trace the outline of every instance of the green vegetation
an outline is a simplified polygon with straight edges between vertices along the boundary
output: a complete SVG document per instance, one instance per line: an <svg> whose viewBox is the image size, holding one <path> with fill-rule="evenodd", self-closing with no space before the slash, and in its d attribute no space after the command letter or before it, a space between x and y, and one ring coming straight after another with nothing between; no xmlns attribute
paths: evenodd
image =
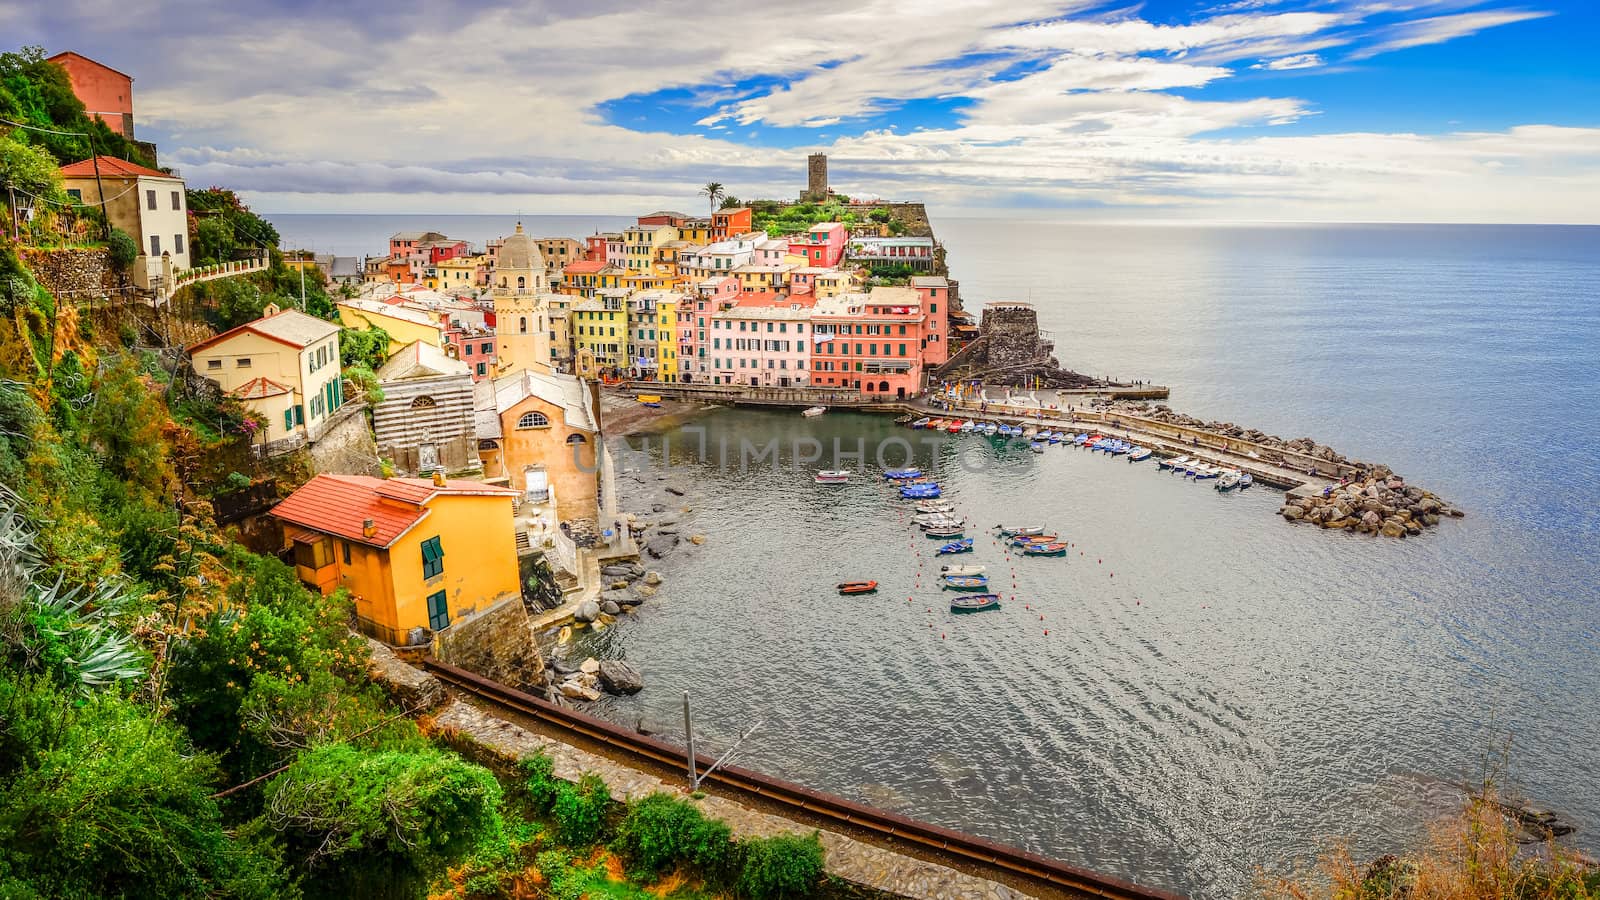
<svg viewBox="0 0 1600 900"><path fill-rule="evenodd" d="M241 250L259 251L276 249L281 237L272 224L252 211L233 191L218 186L204 189L190 189L185 192L191 221L192 252L197 265L228 261L235 258Z"/></svg>
<svg viewBox="0 0 1600 900"><path fill-rule="evenodd" d="M113 131L97 118L91 119L73 92L65 70L47 60L41 47L24 47L18 52L0 53L0 117L39 129L70 134L57 134L24 129L13 130L12 138L42 148L61 165L91 158L95 151L149 167L154 164L140 145Z"/></svg>
<svg viewBox="0 0 1600 900"><path fill-rule="evenodd" d="M887 207L878 207L864 214L849 208L842 202L834 200L822 203L805 202L785 204L774 201L755 201L751 203L753 228L775 235L784 235L806 231L815 223L835 221L850 227L871 223L886 225L891 234L901 234L905 228Z"/></svg>
<svg viewBox="0 0 1600 900"><path fill-rule="evenodd" d="M630 803L626 814L619 826L613 848L631 861L633 875L642 880L656 878L679 866L690 866L702 872L722 876L725 872L731 856L731 832L723 822L706 819L697 806L666 794L656 793Z"/></svg>

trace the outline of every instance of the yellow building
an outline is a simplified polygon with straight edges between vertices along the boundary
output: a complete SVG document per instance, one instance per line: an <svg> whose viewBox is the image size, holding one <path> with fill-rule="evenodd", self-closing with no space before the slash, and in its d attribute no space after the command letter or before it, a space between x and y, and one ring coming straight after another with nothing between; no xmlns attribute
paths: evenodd
<svg viewBox="0 0 1600 900"><path fill-rule="evenodd" d="M685 219L678 227L678 239L696 246L704 246L713 242L711 220L707 218Z"/></svg>
<svg viewBox="0 0 1600 900"><path fill-rule="evenodd" d="M814 279L814 292L819 299L831 298L840 294L859 291L863 283L860 278L853 273L839 270L835 270L830 272L817 274Z"/></svg>
<svg viewBox="0 0 1600 900"><path fill-rule="evenodd" d="M660 299L656 305L657 325L656 329L657 339L658 381L676 381L678 376L677 345L677 314L679 303L678 299Z"/></svg>
<svg viewBox="0 0 1600 900"><path fill-rule="evenodd" d="M458 619L520 595L515 529L515 489L466 480L382 478L321 473L273 508L271 514L283 524L286 548L292 548L297 573L301 580L326 596L341 587L349 591L354 601L358 627L366 634L393 645L420 644Z"/></svg>
<svg viewBox="0 0 1600 900"><path fill-rule="evenodd" d="M318 439L332 414L344 404L337 325L294 310L279 311L269 304L267 315L191 346L191 366L266 421L255 439L269 447Z"/></svg>
<svg viewBox="0 0 1600 900"><path fill-rule="evenodd" d="M628 228L624 233L624 267L631 272L648 272L654 269L657 252L657 248L666 243L677 240L679 235L678 229L671 225L638 225Z"/></svg>
<svg viewBox="0 0 1600 900"><path fill-rule="evenodd" d="M787 289L789 281L789 273L796 267L785 265L756 265L752 264L738 267L731 273L739 279L741 290L755 292L781 292Z"/></svg>
<svg viewBox="0 0 1600 900"><path fill-rule="evenodd" d="M552 362L548 315L541 299L547 292L548 282L544 260L535 240L525 234L519 221L514 234L501 241L491 292L496 317L497 369L501 373L537 367L548 368Z"/></svg>
<svg viewBox="0 0 1600 900"><path fill-rule="evenodd" d="M424 278L424 283L427 288L442 291L474 291L480 283L481 268L480 257L470 256L461 256L441 261L430 269Z"/></svg>
<svg viewBox="0 0 1600 900"><path fill-rule="evenodd" d="M567 266L563 271L562 280L559 286L560 292L591 299L598 290L620 288L629 270L613 264L590 260L584 260Z"/></svg>
<svg viewBox="0 0 1600 900"><path fill-rule="evenodd" d="M580 301L571 306L569 312L569 326L572 332L575 352L581 353L586 350L591 354L597 366L619 368L626 365L627 321L626 311L620 291L613 291L602 297Z"/></svg>
<svg viewBox="0 0 1600 900"><path fill-rule="evenodd" d="M391 337L386 355L391 355L405 345L419 341L438 348L443 348L443 331L436 317L422 311L373 299L355 299L339 302L338 307L341 323L346 327L355 329L380 328Z"/></svg>

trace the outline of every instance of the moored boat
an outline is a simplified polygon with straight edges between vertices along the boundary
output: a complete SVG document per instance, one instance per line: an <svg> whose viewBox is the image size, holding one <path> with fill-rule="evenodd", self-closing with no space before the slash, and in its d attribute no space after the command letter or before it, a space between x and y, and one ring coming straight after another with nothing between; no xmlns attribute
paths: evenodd
<svg viewBox="0 0 1600 900"><path fill-rule="evenodd" d="M1253 476L1249 473L1241 473L1238 487L1239 485L1240 491L1249 487L1253 484Z"/></svg>
<svg viewBox="0 0 1600 900"><path fill-rule="evenodd" d="M1154 453L1149 448L1139 447L1134 447L1127 455L1130 462L1138 462L1148 458Z"/></svg>
<svg viewBox="0 0 1600 900"><path fill-rule="evenodd" d="M958 539L962 537L964 533L964 528L960 526L947 526L926 529L924 535L931 539Z"/></svg>
<svg viewBox="0 0 1600 900"><path fill-rule="evenodd" d="M920 529L925 530L963 526L966 522L963 518L947 514L938 514L927 516L917 517L912 521Z"/></svg>
<svg viewBox="0 0 1600 900"><path fill-rule="evenodd" d="M875 592L878 586L878 582L874 580L867 581L847 582L838 584L837 589L839 594L843 595L862 594Z"/></svg>
<svg viewBox="0 0 1600 900"><path fill-rule="evenodd" d="M961 432L964 423L959 420L951 420L945 430L949 433L953 434Z"/></svg>
<svg viewBox="0 0 1600 900"><path fill-rule="evenodd" d="M888 469L882 474L885 480L907 479L921 476L923 473L919 468L913 467L905 467L907 468Z"/></svg>
<svg viewBox="0 0 1600 900"><path fill-rule="evenodd" d="M1036 453L1043 453L1046 447L1046 444L1038 440L1034 440L1029 445L1030 450Z"/></svg>
<svg viewBox="0 0 1600 900"><path fill-rule="evenodd" d="M1000 608L1000 595L992 593L980 593L952 599L950 603L951 613L969 613Z"/></svg>
<svg viewBox="0 0 1600 900"><path fill-rule="evenodd" d="M1065 543L1031 544L1023 548L1024 555L1033 556L1061 556L1065 554L1067 547Z"/></svg>
<svg viewBox="0 0 1600 900"><path fill-rule="evenodd" d="M999 432L999 427L996 423L990 422L984 424L983 429L984 434L988 436L994 436Z"/></svg>
<svg viewBox="0 0 1600 900"><path fill-rule="evenodd" d="M914 429L922 429L927 427L930 423L930 419L927 417L921 417L911 422L910 427Z"/></svg>
<svg viewBox="0 0 1600 900"><path fill-rule="evenodd" d="M915 507L915 512L919 514L926 514L949 513L954 511L954 504L946 500L930 500L917 503Z"/></svg>
<svg viewBox="0 0 1600 900"><path fill-rule="evenodd" d="M975 575L984 575L986 571L986 566L982 565L946 565L941 567L941 575L952 576ZM972 540L968 539L961 542L970 544Z"/></svg>
<svg viewBox="0 0 1600 900"><path fill-rule="evenodd" d="M972 433L977 427L976 423L972 420L967 420L960 425L959 430L960 433Z"/></svg>
<svg viewBox="0 0 1600 900"><path fill-rule="evenodd" d="M988 578L982 575L962 576L945 575L941 577L941 587L949 590L980 591L988 586Z"/></svg>
<svg viewBox="0 0 1600 900"><path fill-rule="evenodd" d="M824 414L827 410L827 408L822 406L815 406L803 410L802 415L806 417L815 417Z"/></svg>
<svg viewBox="0 0 1600 900"><path fill-rule="evenodd" d="M819 484L840 484L847 483L852 473L848 470L819 470L815 476L815 482Z"/></svg>
<svg viewBox="0 0 1600 900"><path fill-rule="evenodd" d="M1028 536L1043 534L1046 526L1012 526L996 525L995 530L1000 536Z"/></svg>
<svg viewBox="0 0 1600 900"><path fill-rule="evenodd" d="M1089 437L1087 433L1080 433L1073 438L1073 443L1081 448L1086 443Z"/></svg>
<svg viewBox="0 0 1600 900"><path fill-rule="evenodd" d="M1219 477L1215 486L1216 490L1223 492L1230 490L1238 486L1240 481L1240 474L1236 471L1226 471Z"/></svg>
<svg viewBox="0 0 1600 900"><path fill-rule="evenodd" d="M1011 546L1022 548L1038 544L1049 544L1058 541L1058 535L1054 534L1046 535L1016 536L1009 539L1008 542Z"/></svg>
<svg viewBox="0 0 1600 900"><path fill-rule="evenodd" d="M1189 457L1185 455L1174 458L1165 458L1158 460L1157 465L1159 469L1168 469L1166 470L1180 469L1189 462Z"/></svg>
<svg viewBox="0 0 1600 900"><path fill-rule="evenodd" d="M972 552L974 543L973 539L963 539L954 541L937 548L936 554L941 555L949 555L963 553Z"/></svg>

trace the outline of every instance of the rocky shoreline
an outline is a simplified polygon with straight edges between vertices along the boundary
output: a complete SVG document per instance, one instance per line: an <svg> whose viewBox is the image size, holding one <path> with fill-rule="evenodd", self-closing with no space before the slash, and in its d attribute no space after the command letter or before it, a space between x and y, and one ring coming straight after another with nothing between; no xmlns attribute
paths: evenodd
<svg viewBox="0 0 1600 900"><path fill-rule="evenodd" d="M1243 441L1265 450L1261 461L1296 469L1295 461L1282 454L1290 453L1327 463L1340 473L1339 480L1317 493L1291 493L1278 512L1287 522L1305 522L1331 529L1347 529L1361 533L1400 538L1417 535L1446 518L1462 518L1466 513L1429 491L1410 484L1386 465L1354 460L1308 436L1288 439L1223 421L1209 421L1179 413L1165 405L1131 401L1118 401L1090 404L1101 411L1136 416L1156 422L1195 430L1225 440Z"/></svg>

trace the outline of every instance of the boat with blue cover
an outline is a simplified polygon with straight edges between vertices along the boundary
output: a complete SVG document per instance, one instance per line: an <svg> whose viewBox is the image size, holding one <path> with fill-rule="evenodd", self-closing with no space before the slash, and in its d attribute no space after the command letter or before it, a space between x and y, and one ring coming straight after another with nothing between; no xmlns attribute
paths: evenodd
<svg viewBox="0 0 1600 900"><path fill-rule="evenodd" d="M1148 458L1154 453L1149 448L1139 447L1134 447L1127 455L1130 462L1138 462Z"/></svg>
<svg viewBox="0 0 1600 900"><path fill-rule="evenodd" d="M1035 440L1029 444L1029 449L1036 453L1043 453L1046 446L1044 443Z"/></svg>
<svg viewBox="0 0 1600 900"><path fill-rule="evenodd" d="M1241 473L1239 483L1240 491L1249 487L1253 484L1253 476L1249 473Z"/></svg>
<svg viewBox="0 0 1600 900"><path fill-rule="evenodd" d="M936 555L950 555L962 553L972 552L974 543L973 539L962 539L943 545L936 550Z"/></svg>
<svg viewBox="0 0 1600 900"><path fill-rule="evenodd" d="M1000 608L1000 595L993 593L981 593L951 599L950 608L952 613L969 613Z"/></svg>
<svg viewBox="0 0 1600 900"><path fill-rule="evenodd" d="M900 489L900 498L905 499L935 499L941 496L940 486L936 484L906 485Z"/></svg>
<svg viewBox="0 0 1600 900"><path fill-rule="evenodd" d="M885 470L883 474L884 479L888 481L908 479L919 477L924 473L918 468L912 467Z"/></svg>
<svg viewBox="0 0 1600 900"><path fill-rule="evenodd" d="M910 423L910 428L918 430L923 429L927 427L931 420L927 417L921 417Z"/></svg>
<svg viewBox="0 0 1600 900"><path fill-rule="evenodd" d="M941 578L941 587L948 590L971 591L980 591L987 587L988 583L987 577L983 575L946 575Z"/></svg>
<svg viewBox="0 0 1600 900"><path fill-rule="evenodd" d="M1066 543L1056 543L1033 543L1023 548L1024 555L1033 556L1064 556L1067 549Z"/></svg>

